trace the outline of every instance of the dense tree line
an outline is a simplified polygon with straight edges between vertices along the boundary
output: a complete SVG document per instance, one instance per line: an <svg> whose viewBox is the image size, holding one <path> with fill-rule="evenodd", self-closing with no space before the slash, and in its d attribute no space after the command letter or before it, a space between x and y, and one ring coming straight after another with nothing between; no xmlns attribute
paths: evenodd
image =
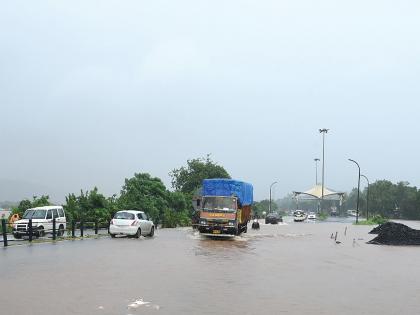
<svg viewBox="0 0 420 315"><path fill-rule="evenodd" d="M395 184L387 180L380 180L373 183L369 186L369 214L377 214L389 218L395 218L419 220L420 218L420 190L414 186L410 186L408 182L401 181ZM344 209L356 209L357 201L357 188L354 188L348 196L346 195L343 205ZM364 189L360 191L359 202L359 211L361 211L362 215L366 215L367 186Z"/></svg>

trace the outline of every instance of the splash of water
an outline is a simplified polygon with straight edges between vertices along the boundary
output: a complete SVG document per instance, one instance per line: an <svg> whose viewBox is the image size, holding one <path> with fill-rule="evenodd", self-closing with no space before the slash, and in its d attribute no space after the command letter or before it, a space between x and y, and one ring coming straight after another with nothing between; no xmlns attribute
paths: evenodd
<svg viewBox="0 0 420 315"><path fill-rule="evenodd" d="M139 299L137 300L136 300L130 304L129 303L128 308L137 308L141 306L143 306L151 303L149 302L143 301L143 299Z"/></svg>

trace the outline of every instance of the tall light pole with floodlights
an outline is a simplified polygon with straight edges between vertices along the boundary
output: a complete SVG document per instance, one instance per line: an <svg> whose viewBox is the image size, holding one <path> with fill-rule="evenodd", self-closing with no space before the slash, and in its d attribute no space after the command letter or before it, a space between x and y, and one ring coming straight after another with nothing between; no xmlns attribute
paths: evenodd
<svg viewBox="0 0 420 315"><path fill-rule="evenodd" d="M359 211L359 203L360 185L360 176L361 178L360 167L359 165L355 160L351 159L347 159L350 161L356 164L358 168L358 184L357 199L356 216L356 224L358 223Z"/></svg>
<svg viewBox="0 0 420 315"><path fill-rule="evenodd" d="M316 178L315 185L318 185L318 176L317 178L318 172L318 163L320 160L319 158L315 158L314 161L315 161L316 169Z"/></svg>
<svg viewBox="0 0 420 315"><path fill-rule="evenodd" d="M270 196L272 196L271 192L272 190L272 186L276 184L278 182L277 181L273 182L270 186L269 199L269 213L271 213L271 203L272 197Z"/></svg>
<svg viewBox="0 0 420 315"><path fill-rule="evenodd" d="M325 129L325 128L323 129L319 129L319 132L322 133L323 140L322 153L322 195L321 200L325 199L324 198L324 178L325 156L325 134L329 132L327 131L330 129Z"/></svg>
<svg viewBox="0 0 420 315"><path fill-rule="evenodd" d="M362 174L363 175L359 175L364 178L365 178L368 184L367 189L366 206L366 218L368 221L369 217L369 188L370 184L369 180L366 176Z"/></svg>

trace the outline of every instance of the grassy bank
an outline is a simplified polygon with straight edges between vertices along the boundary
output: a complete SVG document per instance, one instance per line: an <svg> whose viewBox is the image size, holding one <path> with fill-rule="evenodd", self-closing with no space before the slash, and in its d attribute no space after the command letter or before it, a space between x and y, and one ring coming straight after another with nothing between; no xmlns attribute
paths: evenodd
<svg viewBox="0 0 420 315"><path fill-rule="evenodd" d="M389 221L390 220L379 215L376 215L374 216L368 220L359 221L357 224L357 225L378 225L383 224ZM355 224L356 226L356 223L354 223Z"/></svg>

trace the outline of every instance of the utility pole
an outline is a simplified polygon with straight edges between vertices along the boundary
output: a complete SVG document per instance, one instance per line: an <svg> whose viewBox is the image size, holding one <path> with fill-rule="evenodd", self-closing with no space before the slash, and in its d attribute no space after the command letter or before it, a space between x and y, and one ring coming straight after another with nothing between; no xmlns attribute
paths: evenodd
<svg viewBox="0 0 420 315"><path fill-rule="evenodd" d="M273 182L270 186L269 201L269 213L271 213L271 198L272 200L271 195L272 186L278 182L276 181L277 182Z"/></svg>

